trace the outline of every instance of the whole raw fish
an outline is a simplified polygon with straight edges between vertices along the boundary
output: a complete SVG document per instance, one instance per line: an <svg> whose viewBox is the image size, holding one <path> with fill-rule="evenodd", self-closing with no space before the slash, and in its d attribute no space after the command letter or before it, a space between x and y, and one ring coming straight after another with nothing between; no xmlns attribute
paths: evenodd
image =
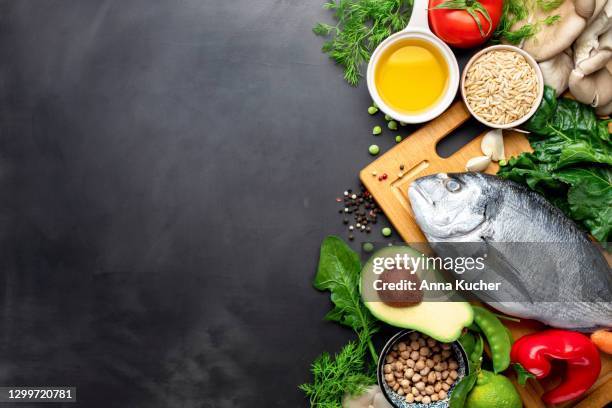
<svg viewBox="0 0 612 408"><path fill-rule="evenodd" d="M576 224L540 195L516 183L481 173L465 173L449 174L441 173L416 179L409 188L408 193L416 221L438 256L471 256L477 253L485 256L485 270L477 276L469 275L473 278L502 282L500 289L477 294L484 301L500 311L515 316L538 320L551 326L578 330L590 330L603 327L612 327L612 271L598 248Z"/></svg>

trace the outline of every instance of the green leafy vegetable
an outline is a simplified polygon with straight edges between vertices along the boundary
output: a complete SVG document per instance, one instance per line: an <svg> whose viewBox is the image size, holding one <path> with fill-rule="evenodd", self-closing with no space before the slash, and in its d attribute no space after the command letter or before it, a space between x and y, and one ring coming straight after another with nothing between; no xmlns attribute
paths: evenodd
<svg viewBox="0 0 612 408"><path fill-rule="evenodd" d="M393 33L405 28L409 20L412 6L412 0L332 0L324 4L325 9L333 10L337 23L333 25L318 22L313 28L314 33L321 36L330 37L323 45L322 50L326 53L337 63L344 67L344 78L352 85L357 85L362 75L361 71L363 64L368 62L371 54L377 45Z"/></svg>
<svg viewBox="0 0 612 408"><path fill-rule="evenodd" d="M312 408L340 408L343 396L347 393L356 395L364 391L367 386L375 383L374 368L378 358L372 342L372 335L378 331L377 321L363 305L359 291L359 283L361 268L359 256L338 237L329 236L322 243L318 268L313 285L319 290L329 290L334 308L325 316L326 320L337 322L351 328L357 333L358 341L349 342L339 353L332 357L327 353L323 354L312 363L313 383L303 384L299 387L308 397ZM368 350L373 364L366 363Z"/></svg>
<svg viewBox="0 0 612 408"><path fill-rule="evenodd" d="M563 2L563 0L504 0L502 16L493 37L497 43L503 40L515 45L537 34L542 24L551 25L560 20L560 15L555 15L549 16L539 21L528 22L518 28L514 28L517 23L527 20L530 15L532 15L539 9L545 12L549 12L559 7Z"/></svg>
<svg viewBox="0 0 612 408"><path fill-rule="evenodd" d="M609 240L612 227L612 153L612 143L608 128L609 120L601 120L596 117L592 108L573 100L565 98L557 99L553 88L546 87L543 101L537 112L525 125L525 129L530 131L529 140L534 152L524 153L509 160L507 165L500 168L498 175L524 184L543 195L586 229L600 242L605 243Z"/></svg>

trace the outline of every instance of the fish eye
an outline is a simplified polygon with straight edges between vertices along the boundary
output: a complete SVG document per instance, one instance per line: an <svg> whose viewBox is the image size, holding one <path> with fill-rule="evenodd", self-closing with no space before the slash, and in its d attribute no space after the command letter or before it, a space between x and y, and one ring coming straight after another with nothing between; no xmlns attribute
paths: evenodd
<svg viewBox="0 0 612 408"><path fill-rule="evenodd" d="M461 188L461 186L459 182L453 179L447 179L445 183L445 188L450 192L458 192Z"/></svg>

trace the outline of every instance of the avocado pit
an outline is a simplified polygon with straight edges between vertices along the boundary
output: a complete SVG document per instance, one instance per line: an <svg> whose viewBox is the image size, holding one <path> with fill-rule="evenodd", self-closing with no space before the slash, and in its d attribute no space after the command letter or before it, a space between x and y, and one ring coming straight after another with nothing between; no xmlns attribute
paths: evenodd
<svg viewBox="0 0 612 408"><path fill-rule="evenodd" d="M419 289L420 284L420 280L417 275L406 269L391 268L386 270L381 273L380 278L381 284L379 289L377 289L377 293L381 301L388 306L399 308L413 306L417 305L423 301L423 291Z"/></svg>

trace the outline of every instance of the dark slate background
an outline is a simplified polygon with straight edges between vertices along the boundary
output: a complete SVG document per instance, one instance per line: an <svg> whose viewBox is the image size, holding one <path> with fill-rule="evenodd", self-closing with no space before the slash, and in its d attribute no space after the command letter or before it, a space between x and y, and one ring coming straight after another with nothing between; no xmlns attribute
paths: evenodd
<svg viewBox="0 0 612 408"><path fill-rule="evenodd" d="M375 140L369 130L383 119L366 114L370 100L364 87L350 88L342 79L342 71L320 52L321 40L309 32L314 22L331 18L318 1L282 0L7 0L0 3L0 385L70 385L78 387L79 407L307 407L296 385L309 379L308 364L323 350L335 351L352 336L352 332L321 320L329 307L327 296L310 288L321 239L328 234L346 235L335 199L344 189L358 186L357 171L371 160L366 148L375 141L385 150L394 144L389 131Z"/></svg>

